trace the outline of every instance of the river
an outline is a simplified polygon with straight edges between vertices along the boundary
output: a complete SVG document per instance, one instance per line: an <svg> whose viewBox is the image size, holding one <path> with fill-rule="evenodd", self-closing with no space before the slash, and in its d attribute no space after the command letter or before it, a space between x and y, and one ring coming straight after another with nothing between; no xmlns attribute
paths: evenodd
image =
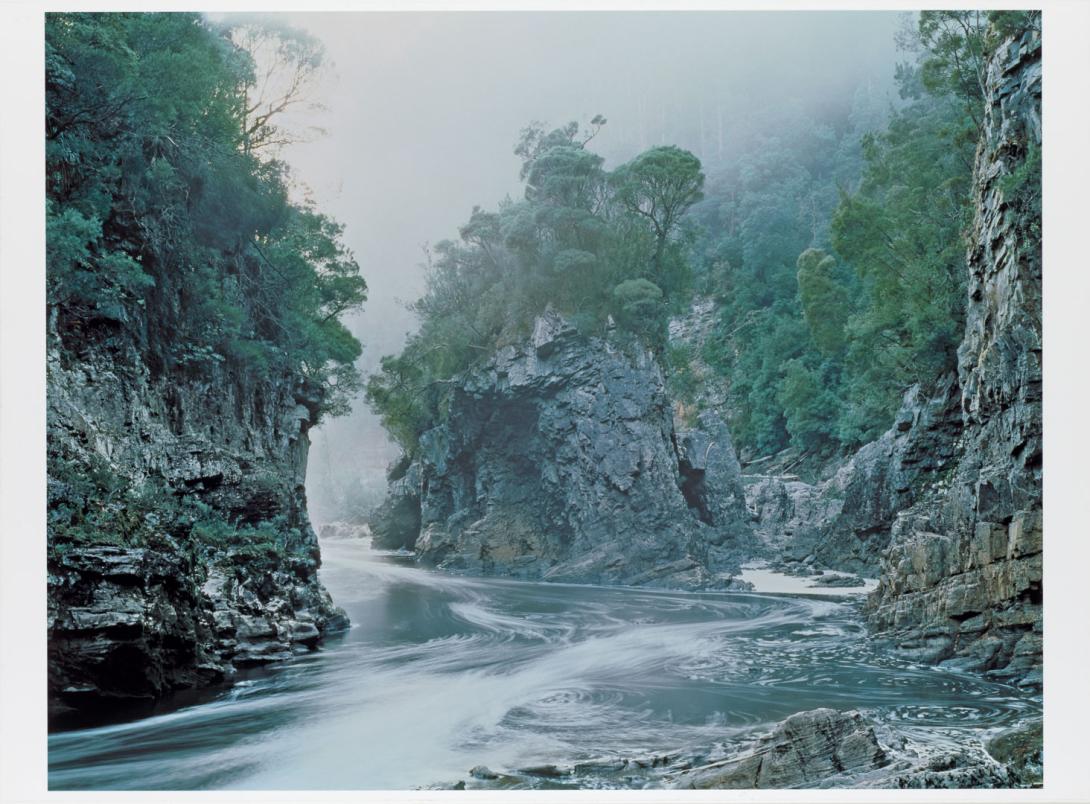
<svg viewBox="0 0 1090 804"><path fill-rule="evenodd" d="M414 568L404 558L372 552L362 539L323 542L322 580L353 621L352 628L317 651L243 676L238 683L183 704L167 702L160 713L137 720L53 733L49 738L50 789L406 789L466 779L469 768L482 765L501 771L552 763L560 766L686 752L719 757L793 713L818 707L856 708L928 745L960 745L1040 713L1041 698L975 676L909 663L872 647L853 601L744 593L686 593L461 577ZM590 769L562 782L580 786L611 786ZM649 771L640 783L654 786L669 778Z"/></svg>

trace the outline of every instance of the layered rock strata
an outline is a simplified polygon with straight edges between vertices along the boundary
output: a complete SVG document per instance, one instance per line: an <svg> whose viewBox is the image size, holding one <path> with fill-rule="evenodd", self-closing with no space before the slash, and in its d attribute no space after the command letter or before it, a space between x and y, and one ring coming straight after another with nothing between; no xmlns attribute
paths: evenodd
<svg viewBox="0 0 1090 804"><path fill-rule="evenodd" d="M171 689L204 685L230 677L238 667L280 659L315 646L325 632L347 624L318 580L319 548L306 514L304 487L309 427L317 407L312 393L292 379L247 383L221 369L198 378L154 373L128 331L118 329L99 340L84 336L77 351L51 332L48 356L49 541L48 562L49 694L53 713L124 699L155 699ZM261 535L261 542L224 538L228 533ZM205 527L204 522L222 522L220 530Z"/></svg>
<svg viewBox="0 0 1090 804"><path fill-rule="evenodd" d="M1040 144L1041 44L1039 32L1031 31L1001 46L989 63L983 133L975 164L975 217L968 256L969 296L965 338L960 348L958 373L962 427L958 460L945 487L924 497L896 518L880 584L867 606L871 623L902 647L929 661L943 660L1033 685L1039 685L1042 641L1042 531L1041 272L1039 219L1018 204L1011 178Z"/></svg>

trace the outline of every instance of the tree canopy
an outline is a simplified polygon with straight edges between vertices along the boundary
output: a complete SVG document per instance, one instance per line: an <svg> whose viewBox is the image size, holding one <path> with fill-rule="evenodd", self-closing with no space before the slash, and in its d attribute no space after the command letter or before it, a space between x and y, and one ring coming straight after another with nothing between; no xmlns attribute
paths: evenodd
<svg viewBox="0 0 1090 804"><path fill-rule="evenodd" d="M585 131L575 122L549 131L539 123L525 128L514 151L522 160L523 200L505 202L494 213L475 208L460 232L460 241L440 241L429 255L428 280L424 296L413 305L421 324L400 355L383 358L381 370L368 381L367 397L398 441L411 451L420 433L440 420L449 379L499 347L526 335L536 317L550 307L562 313L584 331L604 333L610 320L626 334L661 351L670 312L680 310L688 298L689 282L682 218L700 196L703 180L699 162L691 153L671 147L653 149L611 172L605 170L602 158L586 147L606 121L599 114Z"/></svg>
<svg viewBox="0 0 1090 804"><path fill-rule="evenodd" d="M320 64L320 50L303 36L283 29L212 27L195 13L86 14L64 13L46 15L46 141L48 300L61 339L108 337L120 323L140 334L150 365L162 372L199 372L221 364L244 376L298 376L322 397L317 413L344 411L360 381L353 365L362 347L337 318L365 301L366 287L354 258L341 241L342 227L311 206L290 201L291 178L285 165L265 153L266 147L288 135L276 128L276 113L301 95L307 76ZM277 56L264 62L241 44L256 38ZM288 87L271 102L254 94L270 83Z"/></svg>
<svg viewBox="0 0 1090 804"><path fill-rule="evenodd" d="M911 59L896 70L899 101L891 105L858 93L851 107L808 119L786 110L733 165L717 166L708 185L708 200L694 212L704 225L694 255L699 285L719 299L720 323L704 357L728 381L733 433L744 452L765 454L793 446L808 453L831 454L868 442L889 426L906 388L916 382L927 386L956 367L956 350L964 332L966 231L971 222L972 165L983 111L984 68L991 53L1003 38L1040 24L1036 12L924 11L899 39ZM1039 214L1039 153L1027 148L1025 167L1010 178L1012 203L1020 203L1032 214Z"/></svg>

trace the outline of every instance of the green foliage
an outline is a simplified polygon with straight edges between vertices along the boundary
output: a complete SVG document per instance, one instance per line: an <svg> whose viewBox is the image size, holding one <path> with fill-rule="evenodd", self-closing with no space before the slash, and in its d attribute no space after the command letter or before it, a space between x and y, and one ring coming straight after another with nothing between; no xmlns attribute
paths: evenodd
<svg viewBox="0 0 1090 804"><path fill-rule="evenodd" d="M671 397L676 402L680 402L685 412L694 416L699 412L696 405L705 379L695 369L696 357L691 346L684 342L674 342L668 344L663 355L666 378Z"/></svg>
<svg viewBox="0 0 1090 804"><path fill-rule="evenodd" d="M784 364L784 376L778 391L778 401L784 410L786 430L790 433L792 446L806 452L820 453L831 450L836 441L835 424L842 408L842 401L835 394L835 370L829 362L816 366L810 366L805 359L795 358Z"/></svg>
<svg viewBox="0 0 1090 804"><path fill-rule="evenodd" d="M456 241L440 241L428 255L428 280L424 296L413 305L421 324L399 355L386 357L367 384L367 398L392 436L410 452L416 448L420 434L444 417L451 378L500 347L526 336L537 316L551 308L561 313L583 333L605 334L611 318L619 331L660 350L664 347L669 313L685 304L690 295L690 274L684 252L692 236L683 227L683 215L700 196L703 179L698 159L677 148L655 148L609 174L603 167L602 158L585 147L606 120L598 115L584 133L575 122L549 132L539 123L525 128L514 152L523 160L520 175L526 184L523 200L503 203L494 213L475 208Z"/></svg>
<svg viewBox="0 0 1090 804"><path fill-rule="evenodd" d="M966 231L971 221L971 168L982 116L984 70L993 49L1005 39L1040 24L1037 12L927 11L901 42L916 53L915 63L898 67L897 76L902 104L883 113L868 96L857 94L852 107L812 120L785 109L732 164L711 173L707 202L697 209L707 234L698 244L697 282L719 301L721 321L703 357L729 380L734 435L742 450L763 455L791 446L810 452L852 449L888 428L907 385L931 383L956 366L956 349L964 331ZM1000 182L1005 202L1037 220L1040 212L1040 153L1027 146L1017 167Z"/></svg>
<svg viewBox="0 0 1090 804"><path fill-rule="evenodd" d="M615 190L616 201L631 214L642 218L649 222L655 237L654 265L656 274L669 286L681 286L685 277L670 276L664 263L667 245L677 230L683 214L694 204L702 199L705 178L699 160L689 152L674 146L664 146L650 149L616 170L610 178Z"/></svg>
<svg viewBox="0 0 1090 804"><path fill-rule="evenodd" d="M949 132L957 131L964 116L961 105L946 97L924 97L895 116L885 133L866 141L867 168L859 194L843 197L831 224L833 247L856 271L864 287L864 296L849 325L851 343L847 360L853 400L861 394L877 397L863 404L885 414L859 436L866 438L882 428L895 411L904 388L916 382L928 383L956 366L956 350L964 329L965 245L963 233L969 225L972 143L950 140Z"/></svg>
<svg viewBox="0 0 1090 804"><path fill-rule="evenodd" d="M846 345L846 335L845 330L851 310L852 300L848 285L837 274L837 264L835 258L821 250L811 248L801 253L797 262L799 295L805 318L815 345L824 356L841 355Z"/></svg>
<svg viewBox="0 0 1090 804"><path fill-rule="evenodd" d="M343 412L360 379L352 366L361 348L337 318L365 301L365 286L353 257L341 243L342 228L313 209L288 201L290 179L282 163L257 157L260 148L280 138L275 119L278 107L254 97L276 75L295 88L320 64L320 48L305 36L248 22L215 30L197 14L59 14L46 15L46 139L48 295L61 338L93 339L102 322L133 321L151 365L165 371L208 372L222 365L240 376L295 376L318 393L317 414ZM271 49L273 70L255 71L254 55L234 39Z"/></svg>
<svg viewBox="0 0 1090 804"><path fill-rule="evenodd" d="M919 62L920 79L924 88L935 97L947 96L960 100L968 118L973 122L972 137L979 132L982 111L988 54L990 50L986 11L978 10L924 11L920 13L916 30L917 47L925 54Z"/></svg>
<svg viewBox="0 0 1090 804"><path fill-rule="evenodd" d="M657 329L656 324L662 317L663 292L658 286L644 278L624 280L614 288L612 294L615 306L618 323L631 331L653 337Z"/></svg>
<svg viewBox="0 0 1090 804"><path fill-rule="evenodd" d="M855 180L863 166L859 140L876 116L873 99L860 95L858 104L839 110L835 116L815 119L794 109L785 109L761 123L762 136L753 136L749 148L709 179L708 200L699 208L706 235L695 247L702 257L695 282L718 301L719 321L703 355L706 362L729 382L732 434L743 451L766 456L793 443L788 421L804 421L784 406L796 404L799 395L781 394L789 363L803 358L807 367L819 366L824 359L819 342L826 348L836 347L836 324L844 319L843 305L851 305L858 290L850 281L841 292L828 284L819 289L814 281L803 291L807 278L840 280L852 272L838 263L834 271L815 274L800 253L828 248L828 224L838 200L838 184ZM835 431L835 422L826 423L825 432Z"/></svg>
<svg viewBox="0 0 1090 804"><path fill-rule="evenodd" d="M273 560L286 554L290 544L299 543L299 532L282 516L252 524L228 521L219 511L193 495L177 493L163 482L150 479L137 487L114 471L107 461L94 453L77 460L71 456L51 451L48 457L49 490L47 512L50 550L62 555L70 546L109 545L131 548L149 547L167 550L229 555L233 561Z"/></svg>

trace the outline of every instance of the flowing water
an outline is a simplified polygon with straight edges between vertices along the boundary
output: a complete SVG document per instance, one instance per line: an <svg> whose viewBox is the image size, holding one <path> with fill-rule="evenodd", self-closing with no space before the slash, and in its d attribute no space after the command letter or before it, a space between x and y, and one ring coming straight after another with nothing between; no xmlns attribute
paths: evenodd
<svg viewBox="0 0 1090 804"><path fill-rule="evenodd" d="M563 765L684 752L721 756L794 712L820 707L856 708L930 746L963 745L1040 712L1040 698L972 676L908 663L871 648L854 602L745 593L681 593L450 576L409 566L404 559L372 552L362 540L324 542L322 580L353 621L353 628L318 651L255 673L197 703L131 722L53 733L48 740L50 789L402 789L466 779L468 769L482 764L501 771L553 763ZM566 783L590 786L605 783L589 770Z"/></svg>

